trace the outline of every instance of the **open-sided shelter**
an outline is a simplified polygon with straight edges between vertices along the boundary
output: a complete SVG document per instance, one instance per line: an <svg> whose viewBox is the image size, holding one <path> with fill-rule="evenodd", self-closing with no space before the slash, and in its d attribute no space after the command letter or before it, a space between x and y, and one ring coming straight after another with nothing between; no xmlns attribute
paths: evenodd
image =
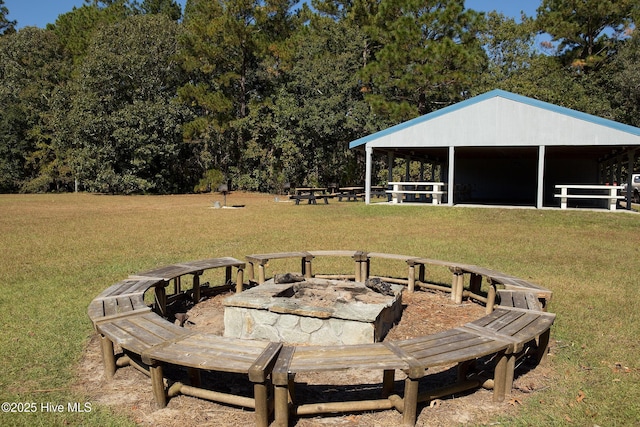
<svg viewBox="0 0 640 427"><path fill-rule="evenodd" d="M630 177L637 154L640 149L640 128L627 125L501 90L494 90L351 142L351 149L364 149L366 161L366 202L370 203L373 156L387 155L390 165L396 157L439 166L440 176L431 176L431 181L442 181L446 183L446 193L444 199L448 205L463 203L513 205L542 207L560 204L554 196L555 185L568 184L596 184L619 183L623 172Z"/></svg>

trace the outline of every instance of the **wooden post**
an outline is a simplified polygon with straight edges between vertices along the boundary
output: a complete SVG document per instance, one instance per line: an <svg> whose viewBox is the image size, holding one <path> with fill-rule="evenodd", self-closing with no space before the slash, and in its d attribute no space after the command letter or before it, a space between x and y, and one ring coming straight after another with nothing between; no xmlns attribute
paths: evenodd
<svg viewBox="0 0 640 427"><path fill-rule="evenodd" d="M451 300L458 304L462 304L462 297L464 274L458 267L454 267L449 269L453 273L452 279Z"/></svg>
<svg viewBox="0 0 640 427"><path fill-rule="evenodd" d="M404 402L403 425L408 426L414 426L416 422L417 416L418 387L419 383L418 379L413 379L408 376L405 381Z"/></svg>
<svg viewBox="0 0 640 427"><path fill-rule="evenodd" d="M249 261L248 264L248 280L250 281L254 281L255 279L254 266L253 262Z"/></svg>
<svg viewBox="0 0 640 427"><path fill-rule="evenodd" d="M413 293L415 288L415 264L409 263L408 282L408 291L409 293Z"/></svg>
<svg viewBox="0 0 640 427"><path fill-rule="evenodd" d="M243 269L242 265L237 267L236 286L236 293L241 293L243 290L243 284L244 276Z"/></svg>
<svg viewBox="0 0 640 427"><path fill-rule="evenodd" d="M190 381L190 385L194 387L200 387L201 383L201 377L200 370L195 368L189 367L187 370Z"/></svg>
<svg viewBox="0 0 640 427"><path fill-rule="evenodd" d="M197 305L200 300L201 295L200 292L200 276L201 272L195 272L193 276L193 284L192 288L193 292L192 298L193 296L193 303Z"/></svg>
<svg viewBox="0 0 640 427"><path fill-rule="evenodd" d="M102 334L100 334L101 347L102 351L103 363L105 372L105 376L108 380L112 379L115 373L116 369L116 364L115 359L113 342Z"/></svg>
<svg viewBox="0 0 640 427"><path fill-rule="evenodd" d="M383 381L382 398L388 398L392 394L394 387L395 370L384 370L383 377Z"/></svg>
<svg viewBox="0 0 640 427"><path fill-rule="evenodd" d="M547 351L550 338L550 328L538 337L538 343L537 352L536 356L539 363L545 362L547 358Z"/></svg>
<svg viewBox="0 0 640 427"><path fill-rule="evenodd" d="M181 277L179 276L174 278L174 295L178 295L181 291Z"/></svg>
<svg viewBox="0 0 640 427"><path fill-rule="evenodd" d="M472 293L479 294L481 289L482 280L482 276L478 274L474 273L471 273L470 282L470 290Z"/></svg>
<svg viewBox="0 0 640 427"><path fill-rule="evenodd" d="M509 356L503 351L498 354L498 361L495 368L494 379L494 385L493 402L500 402L504 401L506 390L507 373L508 361Z"/></svg>
<svg viewBox="0 0 640 427"><path fill-rule="evenodd" d="M268 404L267 402L268 398L268 392L266 384L263 382L261 383L254 383L255 417L256 415L256 426L261 427L268 427L269 423L268 419L269 415Z"/></svg>
<svg viewBox="0 0 640 427"><path fill-rule="evenodd" d="M464 285L464 273L460 272L461 273L457 275L457 281L456 294L455 303L458 304L462 304Z"/></svg>
<svg viewBox="0 0 640 427"><path fill-rule="evenodd" d="M156 309L159 315L166 318L166 291L165 286L168 282L163 282L165 283L159 285L155 287L155 301Z"/></svg>
<svg viewBox="0 0 640 427"><path fill-rule="evenodd" d="M489 314L493 312L495 304L496 294L496 283L492 281L489 288L487 297L486 310L486 314Z"/></svg>
<svg viewBox="0 0 640 427"><path fill-rule="evenodd" d="M165 392L163 378L163 373L161 364L155 362L149 366L149 370L151 378L154 397L157 404L160 408L166 407L167 403L167 398Z"/></svg>
<svg viewBox="0 0 640 427"><path fill-rule="evenodd" d="M368 264L369 260L366 252L362 252L358 251L353 257L355 261L355 282L365 282L368 277Z"/></svg>
<svg viewBox="0 0 640 427"><path fill-rule="evenodd" d="M275 418L274 422L277 427L288 427L289 423L289 394L288 385L278 384L274 384L274 393L275 405L274 403Z"/></svg>
<svg viewBox="0 0 640 427"><path fill-rule="evenodd" d="M302 260L304 268L303 273L304 273L304 277L308 279L313 277L312 266L312 262L313 256L311 255L306 255Z"/></svg>

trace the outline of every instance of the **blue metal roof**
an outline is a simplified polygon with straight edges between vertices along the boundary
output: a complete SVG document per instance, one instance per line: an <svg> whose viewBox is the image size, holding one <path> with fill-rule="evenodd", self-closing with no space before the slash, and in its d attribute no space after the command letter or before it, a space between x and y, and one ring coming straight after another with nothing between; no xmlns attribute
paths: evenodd
<svg viewBox="0 0 640 427"><path fill-rule="evenodd" d="M356 148L369 142L405 129L462 109L469 106L497 97L501 97L510 100L582 120L605 127L610 128L637 136L640 136L640 128L574 110L502 90L496 89L466 100L394 126L351 142L348 148Z"/></svg>

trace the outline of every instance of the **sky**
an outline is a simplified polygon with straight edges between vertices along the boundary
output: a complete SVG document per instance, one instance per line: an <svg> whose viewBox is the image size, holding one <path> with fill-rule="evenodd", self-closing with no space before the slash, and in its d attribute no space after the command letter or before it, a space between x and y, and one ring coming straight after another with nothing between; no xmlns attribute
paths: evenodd
<svg viewBox="0 0 640 427"><path fill-rule="evenodd" d="M4 0L4 4L9 11L8 20L16 20L18 29L27 26L33 26L45 28L48 23L54 23L59 15L69 12L75 7L80 7L84 4L84 0ZM524 11L527 16L534 16L537 8L540 4L542 0L466 0L465 4L467 8L485 12L496 10L507 16L513 17L519 20L520 12ZM176 0L179 4L184 5L187 0Z"/></svg>

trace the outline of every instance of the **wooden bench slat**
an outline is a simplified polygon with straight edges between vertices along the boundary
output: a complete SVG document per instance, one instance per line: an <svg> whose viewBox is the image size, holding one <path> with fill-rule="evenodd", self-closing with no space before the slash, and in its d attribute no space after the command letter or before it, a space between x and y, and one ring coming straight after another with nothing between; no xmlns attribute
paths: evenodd
<svg viewBox="0 0 640 427"><path fill-rule="evenodd" d="M328 347L299 346L295 349L289 365L290 372L314 372L327 370L354 369L403 369L408 368L408 364L397 356L392 350L382 343Z"/></svg>
<svg viewBox="0 0 640 427"><path fill-rule="evenodd" d="M304 258L311 255L307 252L281 252L283 253L260 254L256 254L248 255L245 257L249 262L261 264L266 264L269 260L274 259L297 258Z"/></svg>
<svg viewBox="0 0 640 427"><path fill-rule="evenodd" d="M158 285L158 280L153 280L145 279L137 280L127 279L111 286L101 293L94 299L112 298L110 297L132 294L144 294L145 291L154 286Z"/></svg>
<svg viewBox="0 0 640 427"><path fill-rule="evenodd" d="M178 264L184 266L190 268L192 272L217 268L228 267L244 267L246 263L232 257L224 257L220 258L213 258L194 261L183 263Z"/></svg>
<svg viewBox="0 0 640 427"><path fill-rule="evenodd" d="M109 322L99 323L97 326L99 332L106 336L113 342L138 354L142 354L143 351L150 347L172 340L189 333L190 332L163 319L154 313L150 313L138 315L140 316L119 318Z"/></svg>
<svg viewBox="0 0 640 427"><path fill-rule="evenodd" d="M150 361L159 361L189 367L217 371L249 374L250 369L254 378L264 375L259 372L261 364L266 368L270 366L271 360L280 348L279 342L274 346L269 341L256 341L228 338L210 334L194 333L174 340L151 347L145 350L143 354L144 359ZM237 352L241 348L245 349L241 352ZM228 345L233 343L232 348Z"/></svg>

